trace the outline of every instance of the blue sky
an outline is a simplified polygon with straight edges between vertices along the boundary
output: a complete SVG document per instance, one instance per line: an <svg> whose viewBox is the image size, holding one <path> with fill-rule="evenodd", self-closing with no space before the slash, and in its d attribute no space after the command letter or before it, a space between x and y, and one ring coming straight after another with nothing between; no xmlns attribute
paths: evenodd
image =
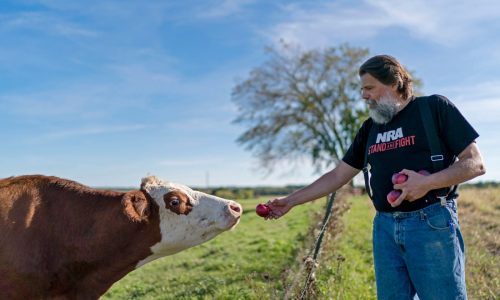
<svg viewBox="0 0 500 300"><path fill-rule="evenodd" d="M368 48L371 55L386 53L397 57L424 82L424 94L444 94L455 103L480 134L478 142L489 171L478 180L500 180L499 132L500 126L500 1L394 1L382 0L350 1L268 1L261 0L181 1L82 1L64 0L18 1L0 0L0 177L25 174L48 174L73 179L92 186L138 186L142 176L153 174L169 180L189 185L274 185L307 183L316 178L306 159L291 172L288 162L266 178L258 169L256 159L235 142L244 129L232 123L238 113L230 98L231 90L239 80L246 78L251 70L266 61L264 46L278 44L280 39L308 48L337 46L342 43Z"/></svg>

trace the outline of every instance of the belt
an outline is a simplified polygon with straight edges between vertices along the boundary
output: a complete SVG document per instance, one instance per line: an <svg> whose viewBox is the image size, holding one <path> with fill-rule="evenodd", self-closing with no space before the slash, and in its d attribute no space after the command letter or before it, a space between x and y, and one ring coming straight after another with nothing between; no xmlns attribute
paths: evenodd
<svg viewBox="0 0 500 300"><path fill-rule="evenodd" d="M455 189L453 189L447 190L447 188L443 188L438 190L433 190L429 192L424 196L425 200L428 205L439 202L443 205L445 205L447 201L449 201L455 198L456 198Z"/></svg>

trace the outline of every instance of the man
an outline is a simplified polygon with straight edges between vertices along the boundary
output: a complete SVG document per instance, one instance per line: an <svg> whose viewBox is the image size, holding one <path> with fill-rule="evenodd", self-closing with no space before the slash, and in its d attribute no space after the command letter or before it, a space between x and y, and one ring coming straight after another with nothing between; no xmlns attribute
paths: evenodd
<svg viewBox="0 0 500 300"><path fill-rule="evenodd" d="M362 86L362 98L368 103L370 118L363 123L352 144L340 163L335 168L307 186L283 198L274 199L268 203L271 209L270 219L280 218L295 206L324 196L335 191L348 182L365 166L369 166L370 179L367 185L373 192L372 201L377 211L373 225L373 249L378 299L413 299L417 294L420 299L466 299L464 260L464 247L456 212L456 190L450 187L486 173L476 141L478 135L453 104L443 96L414 97L411 76L395 58L387 55L379 55L369 59L359 69ZM424 122L430 122L421 117L421 104L428 105L442 152L431 160L430 136L426 134ZM432 171L436 161L441 159L445 169L436 170L428 177L417 172L423 170ZM405 174L408 180L399 184L393 184L390 177L397 172ZM393 202L389 203L385 196L393 189L401 190L401 195Z"/></svg>

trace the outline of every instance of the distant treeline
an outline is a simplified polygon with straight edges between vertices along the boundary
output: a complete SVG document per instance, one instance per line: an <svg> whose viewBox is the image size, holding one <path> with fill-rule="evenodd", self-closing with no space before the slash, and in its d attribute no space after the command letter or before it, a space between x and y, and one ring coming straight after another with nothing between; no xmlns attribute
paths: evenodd
<svg viewBox="0 0 500 300"><path fill-rule="evenodd" d="M208 188L192 187L196 190L223 198L239 200L245 199L249 199L266 196L275 196L286 195L305 186L303 185L289 185L285 186L270 186L248 187L216 187ZM500 182L496 181L486 181L482 182L461 184L460 188L467 188L471 187L476 188L495 188L500 187ZM127 191L134 188L106 188L118 191ZM356 189L357 193L363 193L365 188L361 187Z"/></svg>
<svg viewBox="0 0 500 300"><path fill-rule="evenodd" d="M264 196L275 196L286 195L290 193L303 187L303 185L288 185L286 186L279 187L273 186L249 187L218 187L208 188L192 187L192 189L223 198L239 200L244 199L250 199L259 197ZM101 189L108 189L116 191L125 192L135 189L131 187L95 187Z"/></svg>
<svg viewBox="0 0 500 300"><path fill-rule="evenodd" d="M482 182L472 183L468 183L460 185L460 186L465 188L469 187L482 188L487 188L494 187L492 188L500 187L500 182L496 181L480 181Z"/></svg>
<svg viewBox="0 0 500 300"><path fill-rule="evenodd" d="M272 187L268 186L254 187L227 187L205 188L194 188L194 189L223 198L239 200L256 198L263 196L275 196L286 195L305 186L303 185L289 185L281 187ZM495 188L500 187L500 181L484 181L481 182L461 184L460 188ZM355 193L360 194L364 193L364 188L361 187L354 190Z"/></svg>
<svg viewBox="0 0 500 300"><path fill-rule="evenodd" d="M197 190L220 197L224 198L240 200L243 199L250 199L265 196L273 196L286 195L294 191L303 187L303 185L289 185L281 187L270 186L252 187L226 187L204 188L193 188Z"/></svg>

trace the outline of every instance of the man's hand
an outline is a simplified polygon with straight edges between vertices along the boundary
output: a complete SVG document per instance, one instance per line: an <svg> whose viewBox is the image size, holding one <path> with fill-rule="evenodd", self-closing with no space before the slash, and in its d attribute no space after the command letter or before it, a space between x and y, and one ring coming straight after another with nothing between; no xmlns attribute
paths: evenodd
<svg viewBox="0 0 500 300"><path fill-rule="evenodd" d="M398 206L404 200L413 201L422 197L429 191L462 183L468 180L472 179L485 173L486 171L479 149L475 142L471 142L458 156L458 161L445 169L427 176L423 176L413 171L404 169L400 172L408 176L408 180L404 183L394 185L394 188L402 190L402 194L400 196L395 202L391 204L394 207Z"/></svg>
<svg viewBox="0 0 500 300"><path fill-rule="evenodd" d="M268 206L271 210L269 214L265 219L277 219L281 217L289 211L293 206L287 198L288 197L279 197L281 198L276 198L267 202Z"/></svg>
<svg viewBox="0 0 500 300"><path fill-rule="evenodd" d="M423 175L411 170L404 169L398 173L404 174L409 178L403 183L394 185L394 189L398 189L402 191L402 192L399 198L391 204L392 207L396 207L400 205L404 200L414 201L426 195L430 189L429 181L432 175L428 176Z"/></svg>

